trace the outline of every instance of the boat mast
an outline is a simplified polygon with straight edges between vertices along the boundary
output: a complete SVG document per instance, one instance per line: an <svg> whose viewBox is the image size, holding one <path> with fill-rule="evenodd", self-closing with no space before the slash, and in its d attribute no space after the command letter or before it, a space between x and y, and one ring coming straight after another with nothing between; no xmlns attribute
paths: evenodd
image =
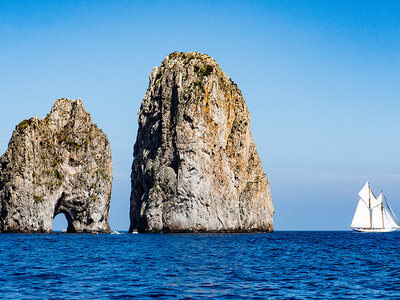
<svg viewBox="0 0 400 300"><path fill-rule="evenodd" d="M372 220L371 205L371 197L370 197L371 195L370 186L368 182L369 196L369 206L370 222L370 229L372 229Z"/></svg>
<svg viewBox="0 0 400 300"><path fill-rule="evenodd" d="M381 206L382 220L382 228L385 228L384 221L384 211L383 204L383 200L382 198ZM383 197L383 193L381 190L381 194Z"/></svg>

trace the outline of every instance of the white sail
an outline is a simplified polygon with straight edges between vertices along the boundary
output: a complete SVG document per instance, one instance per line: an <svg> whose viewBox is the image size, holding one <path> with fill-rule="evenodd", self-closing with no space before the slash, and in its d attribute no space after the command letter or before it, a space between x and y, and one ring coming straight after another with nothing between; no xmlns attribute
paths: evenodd
<svg viewBox="0 0 400 300"><path fill-rule="evenodd" d="M351 227L356 228L369 228L371 227L370 218L370 211L367 204L363 201L365 200L360 199L353 218L351 225Z"/></svg>
<svg viewBox="0 0 400 300"><path fill-rule="evenodd" d="M388 220L389 218L391 225L392 223L393 228L400 228L400 224L395 215L388 202L386 201L385 200L387 208L385 208L387 214Z"/></svg>
<svg viewBox="0 0 400 300"><path fill-rule="evenodd" d="M368 180L362 189L358 194L361 200L365 203L368 208L369 206L369 200L370 192L369 183Z"/></svg>
<svg viewBox="0 0 400 300"><path fill-rule="evenodd" d="M371 187L370 189L370 194L371 208L378 207L376 206L381 206L381 205L383 201L382 200L382 196L381 199L375 197L375 195L373 193Z"/></svg>
<svg viewBox="0 0 400 300"><path fill-rule="evenodd" d="M383 215L385 227L383 228L394 228L393 225L393 224L389 215L388 211L386 209L383 211Z"/></svg>
<svg viewBox="0 0 400 300"><path fill-rule="evenodd" d="M376 199L371 190L371 203L375 204L371 207L372 223L372 228L386 228L386 225L384 220L383 207L383 197L382 192L377 199Z"/></svg>
<svg viewBox="0 0 400 300"><path fill-rule="evenodd" d="M394 213L386 199L385 197L385 199L386 204L388 211L388 212L397 226L399 226L396 228L400 228L400 223Z"/></svg>
<svg viewBox="0 0 400 300"><path fill-rule="evenodd" d="M377 206L371 210L372 220L372 228L384 228L384 221L384 217L380 206Z"/></svg>
<svg viewBox="0 0 400 300"><path fill-rule="evenodd" d="M382 202L379 202L373 193L369 183L368 180L362 189L359 193L360 198L362 199L367 206L368 207L372 208L380 204Z"/></svg>

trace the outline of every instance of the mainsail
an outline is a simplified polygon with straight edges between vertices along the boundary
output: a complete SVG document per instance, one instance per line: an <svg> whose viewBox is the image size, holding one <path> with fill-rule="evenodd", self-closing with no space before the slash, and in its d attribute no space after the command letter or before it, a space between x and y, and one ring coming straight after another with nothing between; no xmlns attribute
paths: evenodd
<svg viewBox="0 0 400 300"><path fill-rule="evenodd" d="M369 228L371 225L370 215L370 211L367 205L361 198L358 203L358 205L351 224L351 227L356 228Z"/></svg>
<svg viewBox="0 0 400 300"><path fill-rule="evenodd" d="M375 198L377 205L371 208L372 222L372 228L389 228L387 227L392 228L392 227L387 220L385 223L385 217L383 205L383 197L382 192L379 197ZM371 191L372 195L374 194Z"/></svg>

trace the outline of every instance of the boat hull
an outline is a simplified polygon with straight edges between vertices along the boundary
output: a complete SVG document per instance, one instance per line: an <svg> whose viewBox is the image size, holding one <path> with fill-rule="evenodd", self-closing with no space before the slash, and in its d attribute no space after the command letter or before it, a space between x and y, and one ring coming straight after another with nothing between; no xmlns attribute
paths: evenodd
<svg viewBox="0 0 400 300"><path fill-rule="evenodd" d="M366 228L351 228L355 231L358 232L373 233L377 233L392 232L396 230L396 228L374 228L370 229Z"/></svg>

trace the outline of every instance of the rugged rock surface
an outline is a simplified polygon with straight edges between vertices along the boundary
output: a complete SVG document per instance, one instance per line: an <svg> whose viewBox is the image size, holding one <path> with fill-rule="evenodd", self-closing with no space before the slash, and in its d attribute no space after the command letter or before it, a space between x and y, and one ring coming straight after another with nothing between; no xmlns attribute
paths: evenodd
<svg viewBox="0 0 400 300"><path fill-rule="evenodd" d="M0 159L0 223L2 232L51 232L53 219L59 213L65 214L68 222L68 232L109 232L110 228L108 223L112 181L112 162L110 145L106 135L92 122L90 115L84 108L81 100L60 99L55 102L50 113L44 118L40 120L36 117L23 121L17 125L10 140L8 149Z"/></svg>
<svg viewBox="0 0 400 300"><path fill-rule="evenodd" d="M169 55L162 63L160 67L155 67L150 76L150 82L139 111L139 125L131 176L132 186L130 215L131 219L130 231L135 229L148 232L268 232L274 230L272 217L274 212L267 176L263 172L261 162L250 132L250 116L240 90L211 57L200 53L174 53Z"/></svg>

